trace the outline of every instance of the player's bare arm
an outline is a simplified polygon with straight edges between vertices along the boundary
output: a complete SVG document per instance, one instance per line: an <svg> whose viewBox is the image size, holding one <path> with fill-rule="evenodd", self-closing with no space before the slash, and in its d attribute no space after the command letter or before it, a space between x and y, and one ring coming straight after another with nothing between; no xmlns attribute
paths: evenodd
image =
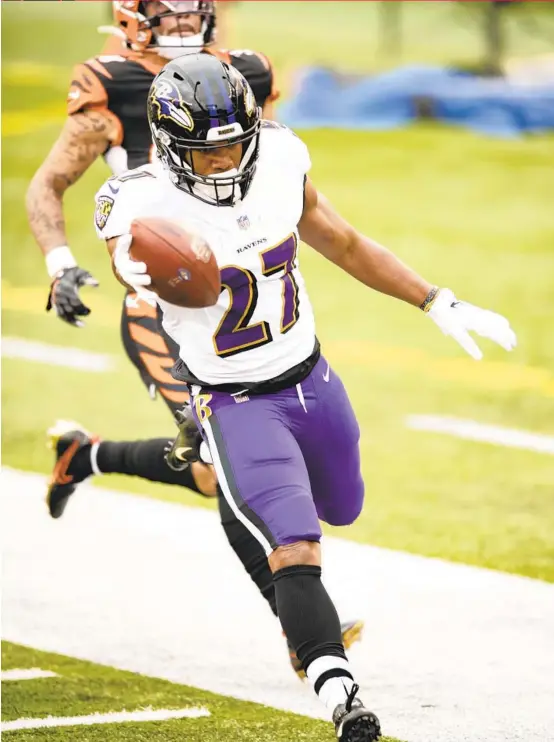
<svg viewBox="0 0 554 742"><path fill-rule="evenodd" d="M372 289L405 301L415 306L421 306L433 286L399 260L393 253L360 233L335 211L327 198L317 191L311 181L307 179L305 191L305 204L299 227L299 233L302 240L352 276Z"/></svg>
<svg viewBox="0 0 554 742"><path fill-rule="evenodd" d="M397 258L393 253L360 233L336 212L328 200L318 192L308 178L305 187L305 199L303 212L298 228L301 239L352 276L372 289L404 301L422 309L446 335L451 335L475 360L481 360L483 353L468 332L472 331L497 343L507 350L512 350L517 344L516 337L508 322L503 316L458 300L450 289L433 286Z"/></svg>
<svg viewBox="0 0 554 742"><path fill-rule="evenodd" d="M63 211L63 197L66 190L81 177L99 156L103 154L115 137L116 127L113 118L105 111L90 110L68 117L58 139L45 160L33 178L27 192L26 205L30 226L36 240L45 256L56 247L66 245L67 241Z"/></svg>
<svg viewBox="0 0 554 742"><path fill-rule="evenodd" d="M64 193L114 141L117 134L115 119L106 111L92 109L69 116L58 139L31 182L26 196L26 205L31 229L45 257L47 269L52 281L46 307L47 311L53 309L59 318L76 327L84 326L81 317L90 314L89 308L82 303L78 290L84 285L97 286L98 282L88 271L79 268L67 244L63 206Z"/></svg>

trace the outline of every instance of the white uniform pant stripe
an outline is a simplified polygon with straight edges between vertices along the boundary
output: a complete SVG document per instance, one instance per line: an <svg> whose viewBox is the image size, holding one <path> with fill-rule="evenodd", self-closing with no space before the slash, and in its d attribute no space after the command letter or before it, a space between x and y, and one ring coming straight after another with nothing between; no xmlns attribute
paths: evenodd
<svg viewBox="0 0 554 742"><path fill-rule="evenodd" d="M256 527L240 509L234 499L230 488L225 476L224 470L215 441L214 435L208 418L201 423L206 434L211 455L221 489L226 500L237 518L248 530L262 546L267 556L273 552L273 548L260 529Z"/></svg>

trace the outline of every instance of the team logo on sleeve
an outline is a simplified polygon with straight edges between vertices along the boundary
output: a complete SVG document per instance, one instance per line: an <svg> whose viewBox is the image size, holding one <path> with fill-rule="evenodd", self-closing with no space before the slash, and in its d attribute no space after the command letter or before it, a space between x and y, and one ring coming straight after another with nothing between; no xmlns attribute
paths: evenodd
<svg viewBox="0 0 554 742"><path fill-rule="evenodd" d="M163 80L153 85L151 93L151 104L157 111L157 116L158 120L168 119L180 126L188 131L193 131L194 127L194 122L191 115L182 98L181 94L176 85L167 80Z"/></svg>
<svg viewBox="0 0 554 742"><path fill-rule="evenodd" d="M114 199L108 196L100 196L97 200L95 215L95 222L98 229L100 230L104 229L114 205Z"/></svg>

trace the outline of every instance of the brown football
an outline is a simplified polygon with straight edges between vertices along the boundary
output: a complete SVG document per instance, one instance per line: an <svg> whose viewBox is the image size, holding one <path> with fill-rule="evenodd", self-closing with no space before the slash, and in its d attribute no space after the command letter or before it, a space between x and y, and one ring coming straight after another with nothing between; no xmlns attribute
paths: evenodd
<svg viewBox="0 0 554 742"><path fill-rule="evenodd" d="M152 279L151 289L157 293L160 298L175 305L188 308L202 308L212 306L216 303L221 290L220 274L215 257L207 242L198 235L190 233L176 222L161 218L140 218L133 221L131 227L132 242L129 256L135 260L144 262Z"/></svg>

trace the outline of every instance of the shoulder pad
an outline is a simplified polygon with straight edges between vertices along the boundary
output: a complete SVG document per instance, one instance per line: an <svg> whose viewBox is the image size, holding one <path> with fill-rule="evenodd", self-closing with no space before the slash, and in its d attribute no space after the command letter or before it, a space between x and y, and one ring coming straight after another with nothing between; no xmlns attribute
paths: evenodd
<svg viewBox="0 0 554 742"><path fill-rule="evenodd" d="M308 148L296 133L286 126L278 122L267 120L262 120L261 124L262 128L262 137L269 136L272 141L268 145L275 156L290 167L303 175L307 174L311 168L311 160Z"/></svg>
<svg viewBox="0 0 554 742"><path fill-rule="evenodd" d="M152 162L139 167L126 171L112 178L110 178L108 182L114 180L123 183L149 177L154 178L158 178L158 172L156 166Z"/></svg>

